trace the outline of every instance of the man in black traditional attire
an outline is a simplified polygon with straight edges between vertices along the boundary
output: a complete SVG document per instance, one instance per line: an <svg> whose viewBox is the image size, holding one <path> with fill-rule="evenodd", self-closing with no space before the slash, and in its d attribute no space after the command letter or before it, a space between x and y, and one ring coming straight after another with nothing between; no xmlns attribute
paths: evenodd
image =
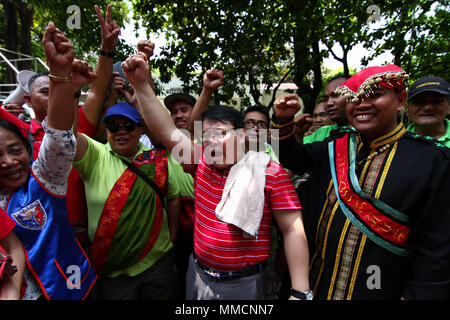
<svg viewBox="0 0 450 320"><path fill-rule="evenodd" d="M304 223L310 248L310 284L316 299L449 299L450 263L450 150L438 142L407 132L397 116L406 99L406 82L408 77L402 69L394 65L365 68L340 86L335 91L347 98L346 111L350 127L334 130L325 141L302 145L297 143L293 134L293 117L300 107L296 94L287 94L278 98L274 105L273 128L278 128L280 144L280 162L295 173L312 171L312 182L308 201L309 205L304 215ZM278 137L273 131L272 138Z"/></svg>

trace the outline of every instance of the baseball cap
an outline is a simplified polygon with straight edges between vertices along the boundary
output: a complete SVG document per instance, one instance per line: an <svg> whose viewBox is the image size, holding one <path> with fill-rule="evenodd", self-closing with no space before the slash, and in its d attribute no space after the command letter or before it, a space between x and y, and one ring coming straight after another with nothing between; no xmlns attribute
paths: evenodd
<svg viewBox="0 0 450 320"><path fill-rule="evenodd" d="M136 123L140 123L141 121L141 117L139 113L136 109L136 108L128 104L123 102L119 102L108 109L103 119L103 122L106 123L111 116L122 116L127 118L131 120Z"/></svg>
<svg viewBox="0 0 450 320"><path fill-rule="evenodd" d="M173 106L176 102L180 102L180 101L188 103L190 105L194 106L196 102L196 99L192 96L188 94L183 93L179 92L181 93L175 93L168 96L164 99L164 103L167 109L171 110Z"/></svg>
<svg viewBox="0 0 450 320"><path fill-rule="evenodd" d="M441 77L435 76L428 76L421 78L414 82L411 86L408 93L408 101L420 94L424 92L430 92L428 91L439 93L445 95L449 95L450 91L449 85L447 81Z"/></svg>

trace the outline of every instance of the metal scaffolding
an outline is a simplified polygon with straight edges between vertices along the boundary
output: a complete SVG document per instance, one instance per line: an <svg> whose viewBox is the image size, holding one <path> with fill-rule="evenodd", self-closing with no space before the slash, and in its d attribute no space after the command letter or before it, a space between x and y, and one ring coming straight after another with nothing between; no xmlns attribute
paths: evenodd
<svg viewBox="0 0 450 320"><path fill-rule="evenodd" d="M48 70L48 67L40 58L27 55L19 52L15 52L4 48L0 48L0 65L4 63L6 64L8 68L12 69L17 75L21 70L18 69L18 62L32 60L33 70L30 71L38 72L39 65L43 67ZM18 82L10 84L11 83L0 83L0 101L3 101L10 93L12 91L18 86ZM4 52L17 56L17 58L12 59L8 59L3 53Z"/></svg>

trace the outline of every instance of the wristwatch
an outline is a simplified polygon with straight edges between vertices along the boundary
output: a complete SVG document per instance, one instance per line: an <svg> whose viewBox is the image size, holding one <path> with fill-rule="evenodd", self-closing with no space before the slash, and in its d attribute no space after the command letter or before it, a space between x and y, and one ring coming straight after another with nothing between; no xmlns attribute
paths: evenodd
<svg viewBox="0 0 450 320"><path fill-rule="evenodd" d="M291 295L299 299L304 300L313 300L313 293L311 290L305 291L307 292L298 291L292 288L291 289Z"/></svg>
<svg viewBox="0 0 450 320"><path fill-rule="evenodd" d="M114 58L115 54L115 52L109 52L102 50L99 51L100 55L102 55L110 58Z"/></svg>

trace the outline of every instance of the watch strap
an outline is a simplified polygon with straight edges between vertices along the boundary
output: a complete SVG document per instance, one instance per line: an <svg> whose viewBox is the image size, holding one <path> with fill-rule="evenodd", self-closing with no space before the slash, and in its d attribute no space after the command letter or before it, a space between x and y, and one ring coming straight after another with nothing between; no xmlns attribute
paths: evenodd
<svg viewBox="0 0 450 320"><path fill-rule="evenodd" d="M111 58L113 58L115 56L115 52L109 52L102 50L99 51L100 55L101 55Z"/></svg>
<svg viewBox="0 0 450 320"><path fill-rule="evenodd" d="M311 290L305 291L307 292L298 291L292 288L291 289L291 295L299 299L304 300L308 300L308 296L312 296L313 295Z"/></svg>

